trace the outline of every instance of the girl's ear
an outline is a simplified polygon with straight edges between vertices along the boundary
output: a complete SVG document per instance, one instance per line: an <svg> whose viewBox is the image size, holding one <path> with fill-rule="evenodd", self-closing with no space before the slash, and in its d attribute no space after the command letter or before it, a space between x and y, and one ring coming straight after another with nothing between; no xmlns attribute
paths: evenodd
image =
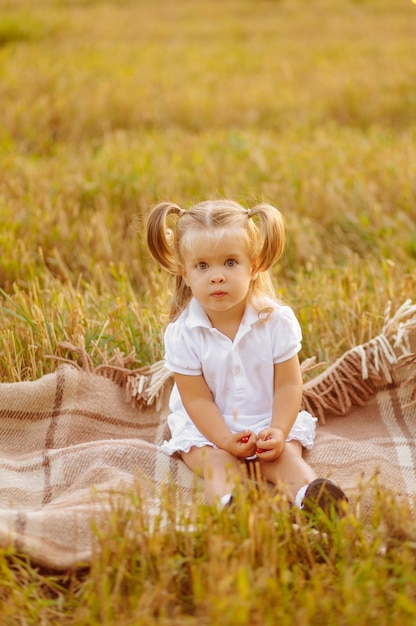
<svg viewBox="0 0 416 626"><path fill-rule="evenodd" d="M179 265L178 268L178 274L181 275L183 280L188 287L189 287L189 281L187 277L185 267L181 265Z"/></svg>
<svg viewBox="0 0 416 626"><path fill-rule="evenodd" d="M257 267L257 263L255 262L253 262L251 266L251 280L253 281L257 279L258 275Z"/></svg>

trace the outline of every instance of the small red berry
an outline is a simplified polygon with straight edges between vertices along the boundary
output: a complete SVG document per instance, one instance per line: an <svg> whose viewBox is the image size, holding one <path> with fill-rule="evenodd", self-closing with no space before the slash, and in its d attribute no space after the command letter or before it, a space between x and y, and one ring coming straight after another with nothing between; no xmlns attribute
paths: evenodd
<svg viewBox="0 0 416 626"><path fill-rule="evenodd" d="M241 443L247 443L249 440L249 436L243 436L241 439Z"/></svg>

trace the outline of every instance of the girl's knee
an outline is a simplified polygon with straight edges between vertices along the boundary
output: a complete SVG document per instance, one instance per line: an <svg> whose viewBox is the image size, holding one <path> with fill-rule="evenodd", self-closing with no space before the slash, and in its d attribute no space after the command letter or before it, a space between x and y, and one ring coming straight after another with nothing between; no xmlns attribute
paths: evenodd
<svg viewBox="0 0 416 626"><path fill-rule="evenodd" d="M213 475L227 475L231 472L234 473L240 465L238 459L231 454L223 450L215 448L211 448L205 459L203 469L205 478L210 477Z"/></svg>
<svg viewBox="0 0 416 626"><path fill-rule="evenodd" d="M225 450L218 448L210 448L209 453L209 461L211 462L223 464L229 463L232 464L237 464L238 460L230 453Z"/></svg>
<svg viewBox="0 0 416 626"><path fill-rule="evenodd" d="M187 453L182 453L181 455L186 464L195 472L202 474L204 474L207 468L214 468L238 465L238 460L231 454L224 450L210 446L205 446L200 448L194 447Z"/></svg>
<svg viewBox="0 0 416 626"><path fill-rule="evenodd" d="M303 448L301 443L297 440L293 439L285 443L285 448L284 446L283 454L286 450L287 455L292 455L296 457L302 457L303 455Z"/></svg>

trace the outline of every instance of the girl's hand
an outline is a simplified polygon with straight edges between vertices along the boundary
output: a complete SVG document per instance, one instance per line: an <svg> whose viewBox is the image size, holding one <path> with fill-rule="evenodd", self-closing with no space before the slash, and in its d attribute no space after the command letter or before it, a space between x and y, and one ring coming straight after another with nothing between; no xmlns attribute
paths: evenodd
<svg viewBox="0 0 416 626"><path fill-rule="evenodd" d="M259 433L256 445L256 451L260 460L271 461L275 460L279 458L284 448L286 437L284 432L278 428L268 428L263 430Z"/></svg>
<svg viewBox="0 0 416 626"><path fill-rule="evenodd" d="M256 451L256 435L251 431L245 430L235 434L232 434L224 440L222 448L226 450L237 457L244 458L249 457L254 455Z"/></svg>

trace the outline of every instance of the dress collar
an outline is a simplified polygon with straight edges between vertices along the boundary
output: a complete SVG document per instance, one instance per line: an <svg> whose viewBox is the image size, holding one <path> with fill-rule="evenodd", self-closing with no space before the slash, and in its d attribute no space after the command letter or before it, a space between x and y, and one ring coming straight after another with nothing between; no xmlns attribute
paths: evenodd
<svg viewBox="0 0 416 626"><path fill-rule="evenodd" d="M192 298L188 306L188 313L186 321L186 326L190 328L201 327L212 329L213 328L211 323L203 308L195 298ZM240 326L252 326L255 322L259 321L259 314L250 303L247 303L246 307Z"/></svg>

